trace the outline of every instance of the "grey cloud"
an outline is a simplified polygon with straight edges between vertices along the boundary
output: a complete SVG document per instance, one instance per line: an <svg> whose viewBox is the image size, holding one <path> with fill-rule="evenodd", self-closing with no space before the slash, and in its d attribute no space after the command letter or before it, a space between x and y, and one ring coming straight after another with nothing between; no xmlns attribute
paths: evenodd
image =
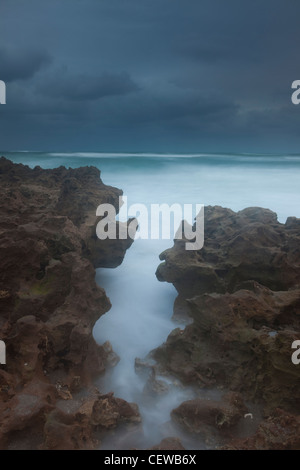
<svg viewBox="0 0 300 470"><path fill-rule="evenodd" d="M167 91L164 93L150 94L146 94L124 109L127 114L127 119L132 119L137 122L142 121L146 122L153 121L161 122L166 121L170 122L175 121L181 122L182 119L190 118L199 122L205 126L210 119L221 119L225 112L235 113L239 107L236 104L223 98L206 96L198 92L186 92L168 93Z"/></svg>
<svg viewBox="0 0 300 470"><path fill-rule="evenodd" d="M96 100L108 96L125 95L139 90L138 86L133 80L127 72L117 73L104 73L98 76L91 76L82 74L78 75L71 75L67 78L65 75L57 74L56 79L46 80L38 87L38 91L48 96L74 101L83 101Z"/></svg>
<svg viewBox="0 0 300 470"><path fill-rule="evenodd" d="M0 47L0 69L1 79L6 82L10 82L32 78L39 70L51 63L51 57L47 51L32 50L28 49L24 50L21 49Z"/></svg>
<svg viewBox="0 0 300 470"><path fill-rule="evenodd" d="M17 134L19 147L31 148L35 146L61 149L65 148L100 149L105 145L106 150L118 148L122 151L133 149L199 151L204 147L224 151L234 149L245 151L300 149L300 107L293 106L290 101L292 80L300 79L297 45L300 39L299 26L300 3L292 0L188 0L85 0L27 0L5 0L1 6L0 29L0 79L13 82L7 86L7 105L0 107L1 144L8 148L14 146ZM49 51L54 60L50 63L48 54L42 51ZM14 53L8 54L8 45Z"/></svg>
<svg viewBox="0 0 300 470"><path fill-rule="evenodd" d="M183 44L177 49L178 53L185 57L187 57L201 61L205 62L210 63L216 62L228 57L228 50L222 48L210 47L208 46L189 42L191 43Z"/></svg>

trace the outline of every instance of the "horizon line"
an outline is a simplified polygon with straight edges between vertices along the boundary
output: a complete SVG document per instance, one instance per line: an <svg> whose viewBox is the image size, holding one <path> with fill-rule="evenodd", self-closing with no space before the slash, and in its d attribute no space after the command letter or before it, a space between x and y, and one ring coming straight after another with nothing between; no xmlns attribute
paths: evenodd
<svg viewBox="0 0 300 470"><path fill-rule="evenodd" d="M300 152L282 152L278 153L272 152L269 153L263 152L201 152L197 153L193 152L189 153L161 152L111 152L101 151L78 151L74 152L70 151L28 150L0 150L0 156L5 156L4 153L19 153L46 154L55 157L63 157L67 156L78 157L86 157L95 158L103 156L120 157L186 157L195 157L193 158L209 156L251 156L255 157L258 156L276 156L280 157L285 156L300 156Z"/></svg>

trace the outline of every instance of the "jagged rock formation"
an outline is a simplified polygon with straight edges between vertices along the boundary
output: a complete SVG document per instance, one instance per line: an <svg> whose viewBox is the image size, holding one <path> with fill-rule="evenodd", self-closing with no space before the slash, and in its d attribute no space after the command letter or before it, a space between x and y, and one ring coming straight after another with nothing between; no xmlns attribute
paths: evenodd
<svg viewBox="0 0 300 470"><path fill-rule="evenodd" d="M300 392L300 367L291 362L292 342L300 338L300 220L293 217L288 218L285 224L278 223L276 214L267 209L249 208L237 213L220 207L206 207L205 212L205 238L203 250L186 252L184 240L174 241L174 247L162 253L160 257L164 262L157 268L157 276L159 280L173 283L179 293L174 306L174 314L188 313L193 321L183 330L178 328L170 334L165 344L153 351L152 356L158 361L160 372L165 371L178 376L183 382L202 387L223 387L228 390L242 393L244 397L263 404L265 416L271 416L278 407L294 414L299 414Z"/></svg>
<svg viewBox="0 0 300 470"><path fill-rule="evenodd" d="M291 414L278 408L271 416L262 421L254 435L248 438L242 439L234 439L228 444L223 446L222 449L229 450L299 450L300 446L300 438L299 433L300 421L300 417Z"/></svg>
<svg viewBox="0 0 300 470"><path fill-rule="evenodd" d="M174 438L170 437L171 438L166 438L162 439L160 443L156 445L151 447L149 450L173 450L171 451L178 450L185 450L185 449L178 438Z"/></svg>
<svg viewBox="0 0 300 470"><path fill-rule="evenodd" d="M172 411L172 416L176 421L180 423L190 432L199 433L204 431L206 427L218 428L218 430L225 431L235 426L248 410L247 409L240 394L231 392L224 396L221 401L211 400L206 400L198 398L184 402L178 407Z"/></svg>
<svg viewBox="0 0 300 470"><path fill-rule="evenodd" d="M92 335L92 330L96 320L110 309L110 302L105 293L95 282L95 267L114 267L120 264L132 240L98 240L95 229L97 221L96 208L103 203L111 203L118 209L121 190L104 185L100 178L99 169L92 167L73 169L59 168L45 171L39 167L32 169L23 165L16 165L3 157L0 160L0 188L1 192L0 211L0 339L6 342L7 364L0 366L0 448L8 448L16 440L26 446L49 448L78 448L92 445L87 436L84 442L77 433L92 433L93 427L101 425L101 418L95 420L94 411L83 420L72 414L65 418L56 406L58 400L72 401L72 394L89 385L94 376L104 371L107 356L111 354L110 347L96 345ZM66 425L70 431L68 442L53 435L54 423L60 422L62 432ZM121 404L110 396L109 403L115 400L113 426L118 422L117 411ZM97 396L98 404L105 398ZM131 413L136 420L136 410Z"/></svg>

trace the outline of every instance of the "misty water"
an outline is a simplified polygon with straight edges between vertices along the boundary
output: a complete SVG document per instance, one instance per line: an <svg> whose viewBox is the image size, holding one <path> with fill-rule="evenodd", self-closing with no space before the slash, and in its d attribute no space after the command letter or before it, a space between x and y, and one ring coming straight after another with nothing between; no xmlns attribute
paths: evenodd
<svg viewBox="0 0 300 470"><path fill-rule="evenodd" d="M95 165L101 170L103 183L121 188L128 199L128 206L138 203L144 204L150 209L151 204L189 204L220 205L237 211L250 206L269 208L277 213L279 221L284 223L288 216L300 216L300 156L294 155L180 155L144 155L72 153L22 153L4 154L13 161L25 163L31 166L39 165L44 168L52 168L62 165L73 167ZM150 351L164 342L171 331L177 327L185 327L172 321L173 305L176 294L174 287L166 283L161 283L156 279L155 272L160 261L159 254L174 244L171 240L136 240L128 251L121 266L115 269L97 269L96 280L106 291L112 303L112 309L99 319L94 328L94 337L99 344L109 341L120 360L97 383L102 392L113 391L116 396L138 404L142 419L142 429L131 437L123 430L103 441L102 448L111 449L115 448L148 447L157 443L165 436L179 436L186 448L205 448L205 443L186 436L170 422L170 411L183 401L194 396L195 390L183 387L171 377L162 378L169 386L169 391L153 397L145 389L146 379L135 371L135 358L145 358ZM210 397L218 397L221 391L215 390L210 392Z"/></svg>

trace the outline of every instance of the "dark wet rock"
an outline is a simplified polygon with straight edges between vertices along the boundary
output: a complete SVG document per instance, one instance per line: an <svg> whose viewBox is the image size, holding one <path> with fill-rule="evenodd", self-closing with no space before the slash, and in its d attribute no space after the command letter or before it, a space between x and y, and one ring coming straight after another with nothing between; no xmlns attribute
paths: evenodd
<svg viewBox="0 0 300 470"><path fill-rule="evenodd" d="M136 358L135 359L135 365L134 363L136 373L138 374L145 379L150 377L155 371L154 367L156 362L152 359L147 357L146 359Z"/></svg>
<svg viewBox="0 0 300 470"><path fill-rule="evenodd" d="M109 366L114 367L120 361L120 357L114 352L111 343L108 341L106 341L102 346L103 349L105 353L106 361L106 365Z"/></svg>
<svg viewBox="0 0 300 470"><path fill-rule="evenodd" d="M169 391L169 387L167 383L163 380L157 378L155 371L153 368L150 374L146 383L143 391L144 395L151 397L155 397L158 395L164 394L168 392Z"/></svg>
<svg viewBox="0 0 300 470"><path fill-rule="evenodd" d="M37 379L27 384L17 393L12 386L8 385L8 390L12 396L3 396L4 400L1 404L0 411L1 416L0 439L0 449L13 448L16 439L20 441L31 436L30 440L27 445L30 445L29 449L35 448L35 445L42 443L43 429L45 418L54 408L57 397L55 387Z"/></svg>
<svg viewBox="0 0 300 470"><path fill-rule="evenodd" d="M98 437L105 432L115 429L117 426L126 424L135 425L139 424L141 419L136 405L114 397L113 393L102 395L95 389L89 396L79 401L71 406L63 406L55 409L47 415L47 419L44 426L45 443L42 448L55 450L84 449L94 449L99 447L100 443Z"/></svg>
<svg viewBox="0 0 300 470"><path fill-rule="evenodd" d="M170 437L166 438L164 438L160 443L150 448L149 450L185 450L181 442L178 438Z"/></svg>
<svg viewBox="0 0 300 470"><path fill-rule="evenodd" d="M193 321L183 329L176 328L169 336L164 344L152 352L152 357L157 360L159 372L176 375L186 384L191 384L201 388L222 387L242 394L246 398L262 404L266 416L270 416L279 407L297 416L299 412L300 368L291 362L292 342L299 339L300 323L300 221L294 217L288 218L286 224L278 223L276 214L267 209L249 208L237 213L217 206L205 208L205 234L204 247L197 251L186 251L183 241L175 241L173 247L161 254L162 263L156 271L159 280L173 283L179 293L174 306L174 313L181 315L188 314Z"/></svg>
<svg viewBox="0 0 300 470"><path fill-rule="evenodd" d="M169 336L165 344L153 351L153 357L160 363L160 368L180 377L183 382L207 387L221 385L226 388L242 392L250 399L262 399L268 408L276 407L284 404L291 409L295 409L299 396L299 371L291 361L291 343L298 338L297 315L299 299L299 291L275 292L257 284L254 291L240 290L232 294L203 294L188 301L190 314L195 321L183 330L175 329Z"/></svg>
<svg viewBox="0 0 300 470"><path fill-rule="evenodd" d="M22 431L30 436L35 428L43 438L43 429L49 413L53 413L61 425L61 434L68 424L60 414L56 415L56 400L73 401L73 393L89 385L94 377L104 372L107 362L115 362L116 358L108 344L97 346L92 334L93 327L98 318L110 309L110 302L104 290L95 283L95 267L108 266L113 267L120 264L133 240L99 240L95 234L95 227L99 220L95 215L98 204L109 203L118 209L121 190L106 185L101 181L99 170L93 167L70 169L62 167L52 170L32 169L21 164L17 165L2 157L0 161L0 187L1 191L0 212L0 311L1 338L6 344L7 365L0 365L0 393L3 400L0 404L0 445L2 449L12 445L13 440L22 441ZM84 444L77 436L74 442ZM36 392L29 392L33 387Z"/></svg>
<svg viewBox="0 0 300 470"><path fill-rule="evenodd" d="M300 438L299 434L300 424L300 417L291 414L280 409L276 409L273 415L263 420L255 434L253 436L246 439L235 439L221 448L225 450L300 450Z"/></svg>
<svg viewBox="0 0 300 470"><path fill-rule="evenodd" d="M188 298L205 293L215 292L219 293L234 292L242 281L254 280L275 291L288 289L300 285L300 255L299 246L300 236L299 231L295 229L295 222L291 223L288 218L287 224L278 223L276 214L268 209L254 208L248 208L236 213L229 209L207 206L205 210L205 236L204 245L201 250L185 251L185 244L180 241L175 241L174 247L163 252L160 257L164 262L157 269L157 279L173 283L178 291L184 298Z"/></svg>
<svg viewBox="0 0 300 470"><path fill-rule="evenodd" d="M184 402L171 413L172 418L188 431L197 434L205 431L207 426L210 426L222 431L227 430L235 426L248 410L244 403L240 394L236 393L229 393L223 397L221 401L210 400L198 398Z"/></svg>

